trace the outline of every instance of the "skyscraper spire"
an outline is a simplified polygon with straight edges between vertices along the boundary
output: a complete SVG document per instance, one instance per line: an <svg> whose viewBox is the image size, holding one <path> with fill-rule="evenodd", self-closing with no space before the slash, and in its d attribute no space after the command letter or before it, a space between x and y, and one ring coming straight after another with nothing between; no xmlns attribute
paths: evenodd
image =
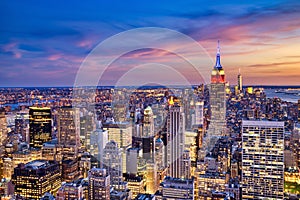
<svg viewBox="0 0 300 200"><path fill-rule="evenodd" d="M215 68L219 69L223 69L222 68L220 61L220 41L218 40L217 50L216 59L216 63Z"/></svg>

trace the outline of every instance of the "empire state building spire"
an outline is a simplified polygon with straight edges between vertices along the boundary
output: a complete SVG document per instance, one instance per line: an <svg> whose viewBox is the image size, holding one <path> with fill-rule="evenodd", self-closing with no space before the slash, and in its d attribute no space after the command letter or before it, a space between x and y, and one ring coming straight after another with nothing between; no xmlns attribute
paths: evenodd
<svg viewBox="0 0 300 200"><path fill-rule="evenodd" d="M223 69L222 68L220 61L220 41L218 40L217 50L216 59L216 63L215 68L219 69Z"/></svg>
<svg viewBox="0 0 300 200"><path fill-rule="evenodd" d="M216 63L212 71L211 78L211 83L225 83L225 73L221 64L220 57L220 43L218 39L217 51L216 56Z"/></svg>

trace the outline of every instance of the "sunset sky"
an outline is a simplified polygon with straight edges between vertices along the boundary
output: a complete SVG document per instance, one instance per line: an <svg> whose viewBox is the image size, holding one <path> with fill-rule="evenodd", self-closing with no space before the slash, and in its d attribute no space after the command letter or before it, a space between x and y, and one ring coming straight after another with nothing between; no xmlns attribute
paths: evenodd
<svg viewBox="0 0 300 200"><path fill-rule="evenodd" d="M195 0L181 1L143 1L139 0L115 1L67 1L29 0L27 1L0 1L0 86L73 86L77 72L83 60L99 43L112 36L121 32L135 28L150 27L168 28L187 35L197 41L212 60L207 68L213 69L217 40L221 41L221 61L226 74L226 80L235 85L239 67L246 85L300 85L300 0L282 1L247 1L208 1ZM113 84L122 77L125 72L137 66L149 63L172 66L192 82L197 83L197 78L193 77L193 73L178 56L163 49L178 49L182 48L180 41L174 42L164 42L165 48L159 50L155 49L139 49L126 54L121 57L111 65L102 84ZM146 76L149 70L140 70L133 76ZM162 79L167 75L157 73L152 75ZM155 65L148 69L156 70Z"/></svg>

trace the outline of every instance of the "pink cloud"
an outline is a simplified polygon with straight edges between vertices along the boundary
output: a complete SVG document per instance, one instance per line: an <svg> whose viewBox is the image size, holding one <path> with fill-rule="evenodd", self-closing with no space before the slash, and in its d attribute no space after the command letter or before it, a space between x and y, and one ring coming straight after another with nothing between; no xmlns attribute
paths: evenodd
<svg viewBox="0 0 300 200"><path fill-rule="evenodd" d="M51 54L53 55L48 56L48 60L53 61L55 61L63 57L62 56L61 54Z"/></svg>
<svg viewBox="0 0 300 200"><path fill-rule="evenodd" d="M22 57L22 54L20 52L16 51L14 53L14 57L18 59Z"/></svg>

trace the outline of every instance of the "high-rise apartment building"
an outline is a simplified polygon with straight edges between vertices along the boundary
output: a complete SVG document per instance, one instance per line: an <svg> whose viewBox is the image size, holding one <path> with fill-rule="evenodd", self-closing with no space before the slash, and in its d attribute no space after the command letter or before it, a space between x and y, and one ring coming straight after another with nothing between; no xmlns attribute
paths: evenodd
<svg viewBox="0 0 300 200"><path fill-rule="evenodd" d="M283 199L284 195L284 122L266 121L252 121L242 120L242 147L243 151L242 156L242 199Z"/></svg>
<svg viewBox="0 0 300 200"><path fill-rule="evenodd" d="M106 169L97 168L93 168L89 171L88 180L89 184L88 189L88 194L89 200L110 200L110 177L107 173Z"/></svg>
<svg viewBox="0 0 300 200"><path fill-rule="evenodd" d="M29 114L29 127L30 143L30 147L37 148L41 148L43 144L44 143L51 140L52 127L51 124L51 109L47 107L41 107L43 108L37 107L30 107Z"/></svg>
<svg viewBox="0 0 300 200"><path fill-rule="evenodd" d="M211 83L209 86L209 96L211 115L210 121L207 138L207 150L210 151L213 147L219 136L221 136L225 134L226 122L226 92L225 73L221 64L220 57L220 53L219 42L218 45L216 57L216 63L212 71L211 76Z"/></svg>

